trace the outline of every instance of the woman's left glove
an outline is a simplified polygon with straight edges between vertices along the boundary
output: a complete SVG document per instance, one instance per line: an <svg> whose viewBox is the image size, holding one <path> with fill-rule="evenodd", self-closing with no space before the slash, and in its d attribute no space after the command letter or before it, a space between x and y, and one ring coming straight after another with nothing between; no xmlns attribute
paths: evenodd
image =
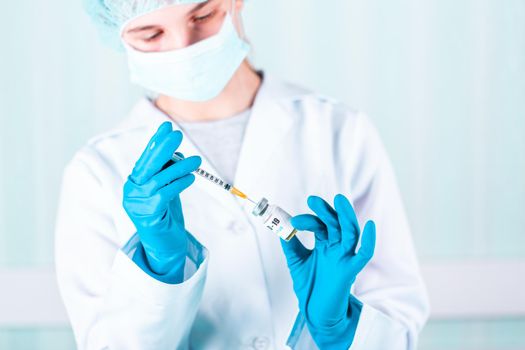
<svg viewBox="0 0 525 350"><path fill-rule="evenodd" d="M360 310L352 307L350 301L350 288L359 273L373 256L376 236L374 221L367 221L363 231L360 249L356 251L360 230L357 218L353 208L348 199L342 193L334 197L334 208L320 197L310 196L307 201L308 205L316 215L306 214L294 216L291 220L292 225L299 230L313 231L315 235L315 246L313 250L306 249L295 235L288 243L281 238L281 243L293 281L293 287L299 302L299 308L305 317L309 330L320 349L348 349L352 342Z"/></svg>

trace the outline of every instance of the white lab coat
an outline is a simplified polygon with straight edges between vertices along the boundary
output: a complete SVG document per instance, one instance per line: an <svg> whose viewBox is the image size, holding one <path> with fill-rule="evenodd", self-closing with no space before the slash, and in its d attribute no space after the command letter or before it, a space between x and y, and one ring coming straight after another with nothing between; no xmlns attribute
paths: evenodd
<svg viewBox="0 0 525 350"><path fill-rule="evenodd" d="M122 207L123 185L147 143L162 121L171 120L144 97L136 105L129 116L113 129L92 139L74 155L64 171L56 229L56 269L60 289L79 349L290 349L318 349L304 324L298 317L298 304L279 239L251 214L252 204L237 198L199 177L181 196L186 226L190 238L184 283L166 284L149 277L131 259L138 240L135 228ZM426 320L429 310L425 288L420 275L408 224L392 168L376 130L368 118L331 99L281 81L265 73L264 81L257 95L246 130L234 182L236 186L253 198L265 197L294 215L311 212L305 203L308 195L318 195L333 203L334 194L343 193L352 200L362 226L369 219L374 219L377 229L377 244L374 257L355 282L353 293L364 304L351 349L415 349L418 333ZM200 153L195 145L186 137L179 149L186 156ZM311 232L298 232L298 238L309 247L313 247L314 237ZM204 156L202 167L221 175Z"/></svg>

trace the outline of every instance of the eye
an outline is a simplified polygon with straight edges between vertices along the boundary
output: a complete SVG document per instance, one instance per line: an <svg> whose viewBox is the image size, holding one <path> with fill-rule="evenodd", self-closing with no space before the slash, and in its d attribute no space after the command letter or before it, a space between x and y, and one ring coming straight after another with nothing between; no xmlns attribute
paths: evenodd
<svg viewBox="0 0 525 350"><path fill-rule="evenodd" d="M147 37L143 39L144 41L149 42L153 41L160 37L161 36L163 32L161 31L155 33L154 34Z"/></svg>
<svg viewBox="0 0 525 350"><path fill-rule="evenodd" d="M192 18L192 21L195 23L201 23L206 21L210 19L215 15L216 11L214 10L209 13L203 16L197 16Z"/></svg>

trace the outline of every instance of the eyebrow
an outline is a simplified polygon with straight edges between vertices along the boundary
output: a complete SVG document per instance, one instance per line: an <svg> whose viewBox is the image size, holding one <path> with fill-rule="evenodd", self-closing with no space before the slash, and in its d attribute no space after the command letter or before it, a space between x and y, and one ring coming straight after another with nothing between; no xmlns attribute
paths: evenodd
<svg viewBox="0 0 525 350"><path fill-rule="evenodd" d="M134 33L142 31L149 30L157 28L157 26L155 25L145 25L128 30L127 33ZM196 12L204 7L213 1L214 0L207 0L204 2L196 5L188 14L192 14Z"/></svg>
<svg viewBox="0 0 525 350"><path fill-rule="evenodd" d="M143 31L153 29L157 27L158 26L151 25L148 25L144 26L138 27L128 30L127 33L131 33Z"/></svg>
<svg viewBox="0 0 525 350"><path fill-rule="evenodd" d="M201 3L196 5L189 13L190 14L192 14L197 11L201 9L210 3L214 1L212 0L207 0Z"/></svg>

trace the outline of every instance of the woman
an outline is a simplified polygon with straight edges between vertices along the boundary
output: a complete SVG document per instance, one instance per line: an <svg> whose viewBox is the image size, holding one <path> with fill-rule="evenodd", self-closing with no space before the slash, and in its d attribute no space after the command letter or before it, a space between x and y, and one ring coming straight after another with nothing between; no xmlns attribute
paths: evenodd
<svg viewBox="0 0 525 350"><path fill-rule="evenodd" d="M417 336L428 315L428 306L395 176L378 135L367 117L329 98L283 82L252 67L246 59L250 45L244 40L241 20L242 0L126 0L116 1L86 0L90 13L108 37L126 49L132 80L154 94L140 99L128 117L111 130L93 138L77 152L64 171L56 233L56 263L59 284L79 349L286 349L416 349ZM270 231L252 214L253 202L233 196L217 185L193 175L198 166L220 176L253 198L265 197L295 215L290 222L299 232L287 242ZM172 162L173 152L185 159Z"/></svg>

